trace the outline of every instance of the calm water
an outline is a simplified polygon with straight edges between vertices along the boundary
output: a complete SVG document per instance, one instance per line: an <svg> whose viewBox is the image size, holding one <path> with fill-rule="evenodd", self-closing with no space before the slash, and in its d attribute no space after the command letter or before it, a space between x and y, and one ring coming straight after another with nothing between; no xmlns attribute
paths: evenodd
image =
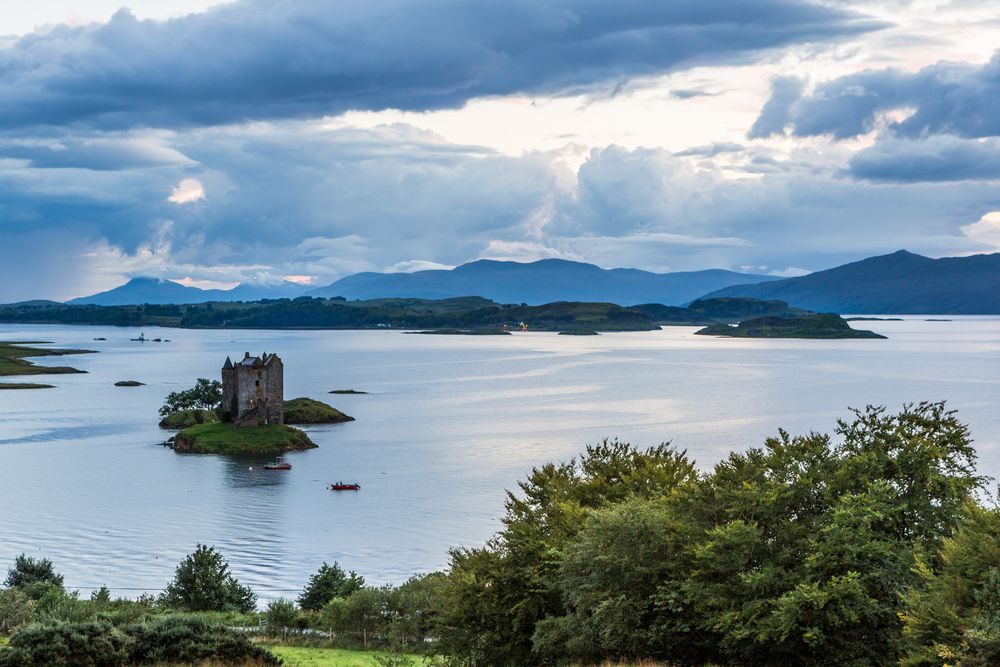
<svg viewBox="0 0 1000 667"><path fill-rule="evenodd" d="M322 561L337 560L376 583L393 582L446 565L448 547L481 545L497 528L505 493L537 463L570 457L602 437L618 437L644 446L671 439L706 468L733 449L758 444L781 427L792 431L829 430L849 406L947 399L971 427L978 446L982 473L1000 476L1000 318L958 318L950 323L913 320L857 323L890 336L886 341L744 341L694 337L692 327L579 338L537 332L506 337L415 336L392 332L191 331L147 328L144 333L172 339L170 343L132 343L139 329L0 325L0 340L49 340L60 346L93 348L100 354L37 360L41 364L72 364L89 374L48 377L58 389L0 392L0 571L21 551L53 558L71 588L107 585L124 593L162 589L179 560L200 542L219 546L240 578L266 598L296 592ZM157 445L167 434L156 427L157 409L168 392L190 386L196 377L217 377L225 356L244 353L278 352L284 359L286 397L305 396L326 400L357 418L356 422L307 429L320 448L288 456L295 469L284 473L266 472L241 460L178 454ZM361 482L360 493L331 493L324 486L338 480ZM365 389L370 395L327 396L329 389ZM112 386L123 378L148 383L136 389Z"/></svg>

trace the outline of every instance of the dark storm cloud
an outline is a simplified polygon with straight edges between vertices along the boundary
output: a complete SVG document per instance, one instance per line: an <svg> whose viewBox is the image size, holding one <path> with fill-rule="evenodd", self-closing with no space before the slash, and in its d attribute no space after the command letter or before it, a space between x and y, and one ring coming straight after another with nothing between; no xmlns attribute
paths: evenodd
<svg viewBox="0 0 1000 667"><path fill-rule="evenodd" d="M853 137L874 130L881 114L895 110L913 110L906 119L888 124L890 133L903 137L920 137L937 134L948 134L969 138L1000 136L1000 115L995 108L1000 95L1000 51L990 61L980 66L964 63L940 62L914 73L893 69L862 72L838 78L818 85L812 93L804 95L789 82L776 86L750 133L754 138L783 132L787 127L796 136L830 135L839 139Z"/></svg>
<svg viewBox="0 0 1000 667"><path fill-rule="evenodd" d="M853 177L877 181L902 182L979 180L1000 179L1000 140L970 140L947 136L934 136L923 140L896 139L882 140L869 148L858 152L850 159L849 172Z"/></svg>
<svg viewBox="0 0 1000 667"><path fill-rule="evenodd" d="M326 0L243 0L168 22L141 21L122 10L107 23L83 27L62 26L43 34L31 34L0 52L0 128L78 123L107 129L139 126L178 127L230 124L250 120L314 117L356 109L423 110L459 106L473 97L517 93L542 94L576 90L696 64L746 61L757 51L797 43L837 39L882 27L850 11L792 0L674 0L670 2L581 0L474 2L463 0L399 0L330 2Z"/></svg>

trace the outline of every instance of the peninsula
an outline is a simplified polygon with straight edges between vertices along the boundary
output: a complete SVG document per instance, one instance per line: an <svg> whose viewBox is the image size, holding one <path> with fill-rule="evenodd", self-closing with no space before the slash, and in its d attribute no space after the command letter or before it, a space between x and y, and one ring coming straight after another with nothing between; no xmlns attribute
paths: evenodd
<svg viewBox="0 0 1000 667"><path fill-rule="evenodd" d="M77 369L65 366L38 366L27 359L32 357L58 356L93 353L93 350L79 349L63 349L31 347L34 345L45 344L49 341L9 341L0 343L0 376L20 376L85 373ZM29 389L52 388L52 385L36 383L0 383L0 389Z"/></svg>

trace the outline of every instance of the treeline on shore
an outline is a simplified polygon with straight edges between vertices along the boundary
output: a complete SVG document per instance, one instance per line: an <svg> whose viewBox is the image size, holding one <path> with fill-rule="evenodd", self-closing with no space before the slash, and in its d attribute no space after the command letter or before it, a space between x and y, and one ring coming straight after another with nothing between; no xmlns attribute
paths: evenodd
<svg viewBox="0 0 1000 667"><path fill-rule="evenodd" d="M708 471L699 471L685 453L665 444L642 450L613 440L589 447L579 459L537 467L508 498L500 532L482 548L452 550L447 571L415 578L400 586L372 587L336 564L322 566L296 600L273 600L261 614L271 630L330 632L335 640L432 653L436 661L457 667L593 664L605 661L650 659L677 665L836 665L975 666L1000 664L1000 510L988 499L968 430L943 403L921 403L895 413L870 406L837 425L834 435L779 433L759 447L732 454ZM254 614L253 593L235 581L215 549L201 547L180 565L173 583L159 599L89 601L43 586L43 596L9 579L0 607L8 610L12 596L29 606L17 624L0 612L0 630L15 630L11 646L23 647L22 635L67 621L89 622L96 617L110 629L181 611L239 614Z"/></svg>
<svg viewBox="0 0 1000 667"><path fill-rule="evenodd" d="M275 299L256 302L218 302L184 305L144 305L122 306L68 305L54 302L27 302L0 306L0 322L44 324L78 324L132 326L164 326L194 328L299 328L354 329L390 328L405 329L453 329L461 331L499 331L504 326L515 327L524 321L532 330L559 331L576 328L604 331L641 331L657 329L660 324L704 325L764 317L801 318L810 314L781 301L740 298L699 299L684 307L647 304L625 307L610 303L586 302L556 302L534 306L523 304L500 304L476 296L436 300L408 298L350 301L340 298L299 297L294 299Z"/></svg>

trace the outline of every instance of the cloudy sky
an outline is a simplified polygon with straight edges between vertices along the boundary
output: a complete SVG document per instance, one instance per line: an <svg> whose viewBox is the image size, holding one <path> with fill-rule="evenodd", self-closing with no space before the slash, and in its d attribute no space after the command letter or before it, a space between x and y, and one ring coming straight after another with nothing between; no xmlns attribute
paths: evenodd
<svg viewBox="0 0 1000 667"><path fill-rule="evenodd" d="M479 258L526 260L554 257L663 271L718 267L793 275L903 248L933 256L995 252L1000 243L1000 0L671 0L490 0L34 0L0 5L0 302L31 298L69 298L111 287L133 276L153 275L202 286L291 280L324 284L354 272L452 266Z"/></svg>

